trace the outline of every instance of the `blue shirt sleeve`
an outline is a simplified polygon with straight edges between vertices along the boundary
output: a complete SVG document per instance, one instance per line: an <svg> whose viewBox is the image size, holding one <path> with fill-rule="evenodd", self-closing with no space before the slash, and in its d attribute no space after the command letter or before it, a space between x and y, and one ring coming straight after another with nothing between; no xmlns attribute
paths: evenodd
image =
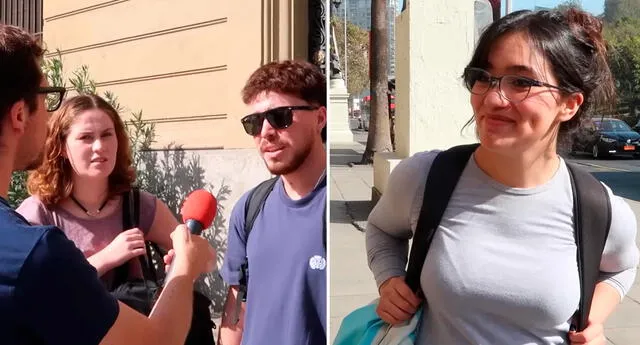
<svg viewBox="0 0 640 345"><path fill-rule="evenodd" d="M59 229L52 227L44 232L24 264L19 277L15 292L15 296L20 308L17 316L26 327L35 333L48 344L57 345L79 344L88 345L97 345L114 323L119 313L119 305L102 284L94 267L90 265L81 252Z"/></svg>
<svg viewBox="0 0 640 345"><path fill-rule="evenodd" d="M244 230L244 209L249 193L245 193L235 205L232 211L229 224L229 228L227 242L227 247L222 268L220 273L224 281L229 285L239 285L241 276L241 266L244 262L246 257L246 238Z"/></svg>

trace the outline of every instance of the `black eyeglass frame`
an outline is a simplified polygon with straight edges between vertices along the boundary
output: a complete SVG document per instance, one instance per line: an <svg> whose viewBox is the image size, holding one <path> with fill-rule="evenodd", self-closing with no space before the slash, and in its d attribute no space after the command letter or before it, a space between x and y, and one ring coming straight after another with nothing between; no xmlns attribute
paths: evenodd
<svg viewBox="0 0 640 345"><path fill-rule="evenodd" d="M48 112L53 112L57 110L60 106L67 91L65 87L53 87L50 86L46 87L39 87L37 91L37 94L55 94L55 93L59 94L59 100L56 105L50 108L48 104L45 104L46 107Z"/></svg>
<svg viewBox="0 0 640 345"><path fill-rule="evenodd" d="M255 136L261 132L264 121L266 119L272 127L279 130L289 128L293 122L293 110L305 110L310 111L319 109L319 106L307 105L300 105L298 106L285 106L273 108L268 110L247 115L241 119L241 122L245 131L248 135ZM274 120L274 114L282 115L284 117L283 121L283 125L281 125ZM279 113L283 110L288 110L285 112Z"/></svg>
<svg viewBox="0 0 640 345"><path fill-rule="evenodd" d="M513 103L518 103L526 100L529 96L532 87L547 87L559 90L566 93L571 94L580 91L572 91L566 88L554 85L531 78L517 75L503 75L499 77L496 77L484 69L475 67L468 67L464 69L463 78L465 87L474 95L484 95L486 94L497 85L501 96ZM514 100L510 98L503 92L501 83L504 78L514 78L517 80L526 81L528 84L528 89L525 96L520 100ZM469 82L468 77L467 77L470 71L481 72L489 76L488 86L484 92L480 93L472 91L473 87Z"/></svg>

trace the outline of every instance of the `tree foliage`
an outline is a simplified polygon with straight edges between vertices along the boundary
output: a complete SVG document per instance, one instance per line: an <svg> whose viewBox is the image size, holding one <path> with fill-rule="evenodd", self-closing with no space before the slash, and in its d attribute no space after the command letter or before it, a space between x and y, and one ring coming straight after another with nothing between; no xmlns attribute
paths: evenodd
<svg viewBox="0 0 640 345"><path fill-rule="evenodd" d="M356 95L369 88L369 32L352 23L347 22L347 74L347 87L349 94ZM343 72L345 71L344 36L344 21L333 16L331 20L334 30L340 57L340 67Z"/></svg>
<svg viewBox="0 0 640 345"><path fill-rule="evenodd" d="M603 15L605 22L610 23L614 23L624 18L640 18L640 1L636 0L605 0L604 5L604 15Z"/></svg>
<svg viewBox="0 0 640 345"><path fill-rule="evenodd" d="M640 98L640 18L632 18L624 17L614 23L606 25L605 32L605 36L609 45L609 59L610 67L615 78L619 101L623 103L636 103Z"/></svg>
<svg viewBox="0 0 640 345"><path fill-rule="evenodd" d="M579 0L567 0L557 6L556 7L555 9L560 11L568 9L573 7L581 9L581 1Z"/></svg>

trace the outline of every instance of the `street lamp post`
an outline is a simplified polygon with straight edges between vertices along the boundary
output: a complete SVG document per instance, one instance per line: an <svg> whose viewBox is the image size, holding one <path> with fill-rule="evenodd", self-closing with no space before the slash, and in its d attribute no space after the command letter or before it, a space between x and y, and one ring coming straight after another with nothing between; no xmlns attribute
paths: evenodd
<svg viewBox="0 0 640 345"><path fill-rule="evenodd" d="M329 84L331 115L329 118L330 124L329 126L331 142L336 143L342 142L349 143L353 143L353 133L351 132L349 120L349 96L345 81L346 74L341 71L339 63L340 56L335 33L335 26L331 25L332 40L331 41L331 65L334 72ZM341 0L330 0L335 8L335 15L338 19L338 10L343 1ZM346 50L345 51L345 61L344 68L346 73ZM345 36L345 47L346 49L346 34Z"/></svg>
<svg viewBox="0 0 640 345"><path fill-rule="evenodd" d="M344 29L344 37L343 35L344 41L344 72L343 77L344 75L345 86L348 82L348 73L347 40L347 1L349 0L345 0L344 17L344 23L343 21ZM342 0L332 0L333 3L336 9L336 17L339 8L342 3Z"/></svg>
<svg viewBox="0 0 640 345"><path fill-rule="evenodd" d="M348 60L347 53L348 55L347 44L347 14L348 6L347 4L348 0L345 0L344 9L344 53L345 61L344 59L345 64L344 65L345 71L344 76L345 80L345 84L348 85Z"/></svg>

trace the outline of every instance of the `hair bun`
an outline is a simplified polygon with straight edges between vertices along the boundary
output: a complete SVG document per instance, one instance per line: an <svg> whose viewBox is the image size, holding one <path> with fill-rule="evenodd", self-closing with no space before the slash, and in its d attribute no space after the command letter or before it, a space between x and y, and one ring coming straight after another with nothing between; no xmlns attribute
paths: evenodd
<svg viewBox="0 0 640 345"><path fill-rule="evenodd" d="M602 34L603 26L602 21L594 16L582 10L572 7L565 12L567 20L570 26L579 37L583 37L587 39L586 43L592 46L595 51L606 55L606 45Z"/></svg>

